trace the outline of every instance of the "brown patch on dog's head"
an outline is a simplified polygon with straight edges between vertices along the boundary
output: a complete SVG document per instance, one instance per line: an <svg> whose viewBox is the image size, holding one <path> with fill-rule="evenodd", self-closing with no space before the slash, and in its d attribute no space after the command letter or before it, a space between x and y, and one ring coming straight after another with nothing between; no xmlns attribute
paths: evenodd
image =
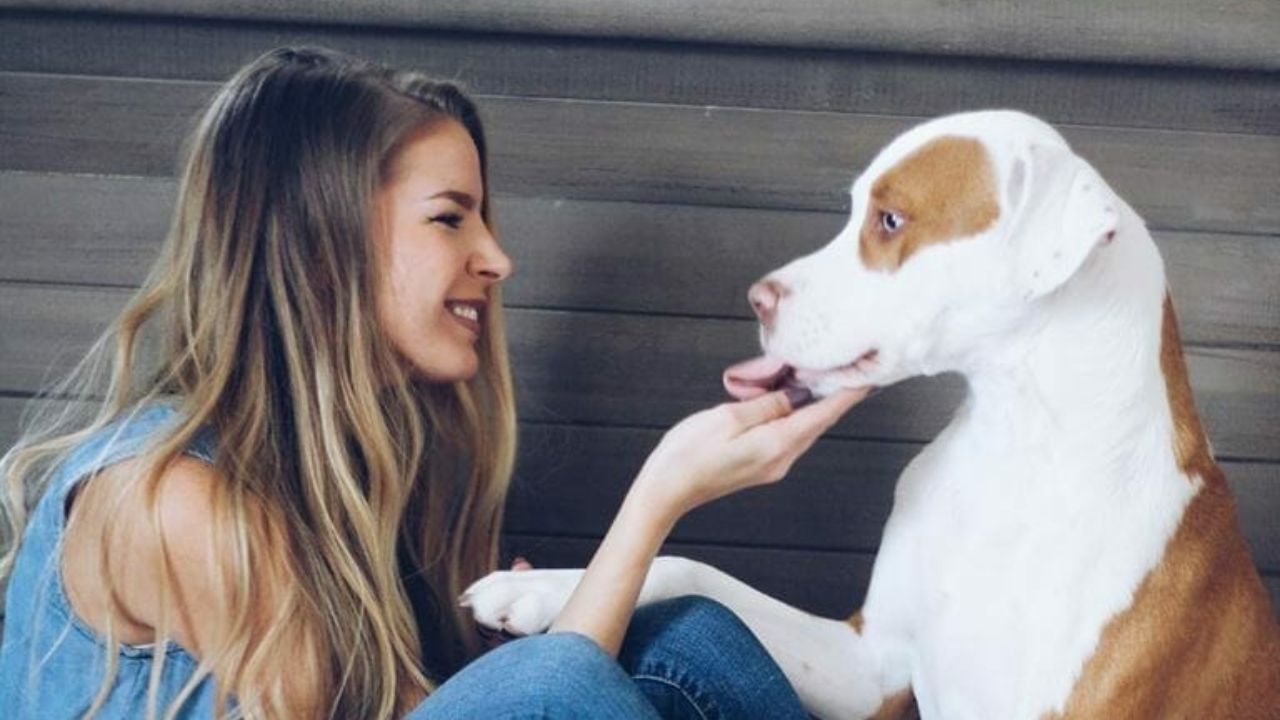
<svg viewBox="0 0 1280 720"><path fill-rule="evenodd" d="M918 149L881 175L873 184L860 238L860 255L867 268L893 272L922 247L976 234L990 227L999 216L995 174L986 150L977 139L945 136L931 141Z"/></svg>

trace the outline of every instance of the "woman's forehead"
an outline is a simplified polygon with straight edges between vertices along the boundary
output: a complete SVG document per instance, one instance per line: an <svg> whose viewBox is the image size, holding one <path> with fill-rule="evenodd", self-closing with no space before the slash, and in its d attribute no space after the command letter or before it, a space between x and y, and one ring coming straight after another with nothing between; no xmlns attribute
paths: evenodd
<svg viewBox="0 0 1280 720"><path fill-rule="evenodd" d="M406 193L422 200L447 190L457 191L479 198L483 193L479 154L469 133L461 124L450 119L428 125L413 134L401 145L392 161L392 171L388 184L397 187L397 194Z"/></svg>

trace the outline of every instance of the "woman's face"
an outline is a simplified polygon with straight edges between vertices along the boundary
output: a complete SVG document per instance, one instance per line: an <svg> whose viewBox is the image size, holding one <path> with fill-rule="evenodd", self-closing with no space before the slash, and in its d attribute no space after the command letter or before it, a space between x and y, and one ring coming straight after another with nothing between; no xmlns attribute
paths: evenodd
<svg viewBox="0 0 1280 720"><path fill-rule="evenodd" d="M474 376L480 366L476 346L488 317L489 290L512 272L512 265L481 217L483 190L478 151L465 128L459 122L448 120L432 124L411 137L393 159L391 176L377 192L375 202L381 225L374 239L381 280L376 296L376 312L380 328L421 377L438 382L464 380Z"/></svg>

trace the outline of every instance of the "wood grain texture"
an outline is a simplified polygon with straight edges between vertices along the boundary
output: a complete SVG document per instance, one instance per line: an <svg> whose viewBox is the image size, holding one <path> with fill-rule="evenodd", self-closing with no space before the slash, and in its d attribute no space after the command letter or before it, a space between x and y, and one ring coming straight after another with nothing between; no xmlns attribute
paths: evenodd
<svg viewBox="0 0 1280 720"><path fill-rule="evenodd" d="M527 420L665 428L687 414L725 399L720 383L721 371L731 363L756 353L755 324L746 320L667 317L623 314L513 309L508 311L508 332L523 419ZM0 306L8 309L0 318L0 392L30 393L75 362L128 298L127 289L0 283ZM1280 460L1280 438L1273 429L1280 426L1280 352L1190 347L1187 358L1198 405L1218 456L1239 459ZM908 381L875 395L836 427L837 436L866 439L924 441L941 431L963 394L961 379L948 375Z"/></svg>
<svg viewBox="0 0 1280 720"><path fill-rule="evenodd" d="M3 7L186 16L273 21L419 27L484 32L589 36L622 39L640 38L699 43L725 43L872 50L900 53L930 53L1090 61L1269 69L1280 68L1274 45L1280 14L1269 0L1226 0L1210 5L1190 0L1118 0L1064 4L1049 0L1022 0L1018 2L953 3L942 0L810 0L782 5L768 0L716 0L674 5L666 0L552 0L514 4L500 0L439 0L427 4L408 0L375 0L356 4L340 2L263 2L244 0L5 0Z"/></svg>
<svg viewBox="0 0 1280 720"><path fill-rule="evenodd" d="M764 273L818 247L840 230L847 218L844 214L596 201L566 201L506 196L496 198L495 208L504 244L519 270L505 286L507 303L514 306L751 319L745 289ZM134 286L140 283L158 251L173 206L174 180L163 178L54 175L0 171L0 256L0 280L97 285ZM1165 259L1185 340L1192 343L1243 343L1280 345L1280 289L1274 268L1280 267L1280 237L1161 231L1155 233Z"/></svg>
<svg viewBox="0 0 1280 720"><path fill-rule="evenodd" d="M22 12L0 13L0 70L81 75L121 76L221 81L262 51L285 44L319 45L457 80L481 94L716 106L811 110L924 117L983 107L1017 107L1057 123L1274 134L1280 133L1280 83L1272 72L1109 64L945 57L842 50L752 47L557 36L503 35L434 30L233 21L200 18Z"/></svg>
<svg viewBox="0 0 1280 720"><path fill-rule="evenodd" d="M812 112L712 108L481 96L480 101L492 139L494 191L528 196L837 211L845 208L850 181L884 144L919 119ZM181 138L215 87L213 83L73 77L3 72L0 77L0 169L84 173L172 175ZM1111 185L1157 229L1280 234L1280 207L1272 201L1280 192L1280 137L1273 136L1065 126L1061 128L1080 154L1095 164Z"/></svg>

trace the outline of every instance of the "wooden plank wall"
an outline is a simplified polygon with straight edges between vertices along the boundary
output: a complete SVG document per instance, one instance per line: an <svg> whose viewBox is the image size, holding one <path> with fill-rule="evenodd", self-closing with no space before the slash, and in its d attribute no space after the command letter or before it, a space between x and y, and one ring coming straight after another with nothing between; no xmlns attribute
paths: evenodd
<svg viewBox="0 0 1280 720"><path fill-rule="evenodd" d="M477 95L493 141L493 182L501 234L519 269L506 291L521 404L522 454L508 514L508 547L543 566L583 563L646 454L673 421L721 398L720 369L755 352L755 331L743 293L751 281L785 259L815 249L842 226L851 177L894 134L926 117L961 109L999 106L1023 108L1054 122L1150 222L1168 264L1198 401L1239 502L1246 533L1274 595L1280 595L1280 161L1280 18L1273 0L1224 0L1211 10L1192 0L1118 0L1108 3L976 3L815 0L787 3L709 1L672 13L672 3L559 0L513 4L503 2L231 3L148 0L34 3L3 1L0 15L0 445L11 443L24 400L86 347L140 280L161 239L173 198L178 145L219 80L265 49L288 43L318 44L464 81ZM906 382L875 397L838 426L779 486L747 492L693 513L677 527L668 550L706 559L801 607L829 615L847 615L860 602L898 471L947 420L962 391L954 377Z"/></svg>

